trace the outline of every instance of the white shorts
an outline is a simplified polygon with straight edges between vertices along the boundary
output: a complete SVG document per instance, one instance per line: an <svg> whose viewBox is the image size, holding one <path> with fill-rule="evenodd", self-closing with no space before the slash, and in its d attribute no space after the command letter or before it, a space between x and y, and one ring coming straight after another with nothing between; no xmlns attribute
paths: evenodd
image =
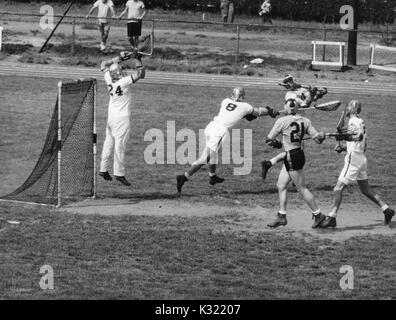
<svg viewBox="0 0 396 320"><path fill-rule="evenodd" d="M207 147L213 151L216 152L219 150L221 143L224 137L228 131L226 127L223 125L214 121L211 121L204 130L206 142L206 147Z"/></svg>
<svg viewBox="0 0 396 320"><path fill-rule="evenodd" d="M368 180L367 169L367 159L364 153L351 152L346 155L344 167L341 172L339 177L339 181L340 181L347 185L357 180Z"/></svg>

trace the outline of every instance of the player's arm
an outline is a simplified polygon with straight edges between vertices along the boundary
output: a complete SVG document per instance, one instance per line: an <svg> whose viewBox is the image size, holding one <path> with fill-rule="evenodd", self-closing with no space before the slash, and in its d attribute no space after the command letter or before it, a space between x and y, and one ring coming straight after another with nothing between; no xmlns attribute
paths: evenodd
<svg viewBox="0 0 396 320"><path fill-rule="evenodd" d="M316 143L321 144L322 144L326 137L324 132L318 132L311 123L309 119L306 124L306 133L308 133Z"/></svg>
<svg viewBox="0 0 396 320"><path fill-rule="evenodd" d="M86 16L87 19L95 9L96 7L95 3L90 9Z"/></svg>
<svg viewBox="0 0 396 320"><path fill-rule="evenodd" d="M278 140L276 138L281 132L282 126L282 122L281 124L282 119L278 119L275 123L272 129L268 135L266 139L266 144L271 147L278 149L281 149L282 147L282 143Z"/></svg>
<svg viewBox="0 0 396 320"><path fill-rule="evenodd" d="M113 58L108 60L102 61L101 66L101 71L107 71L108 68L113 64L117 64L127 60L131 58L137 54L133 53L135 52L123 51L121 52L120 52L119 56Z"/></svg>
<svg viewBox="0 0 396 320"><path fill-rule="evenodd" d="M114 10L114 5L111 5L110 7L111 15L112 13L112 18L115 18L116 17L115 8Z"/></svg>
<svg viewBox="0 0 396 320"><path fill-rule="evenodd" d="M125 8L122 12L118 17L118 19L120 19L128 12L128 8L126 5Z"/></svg>
<svg viewBox="0 0 396 320"><path fill-rule="evenodd" d="M141 61L142 60L136 59L135 67L135 71L131 75L133 83L137 82L138 80L146 78L145 77L145 67Z"/></svg>
<svg viewBox="0 0 396 320"><path fill-rule="evenodd" d="M364 135L364 124L362 124L359 126L357 126L353 124L351 124L348 128L348 133L352 133L353 134L352 139L354 141L360 141L363 139Z"/></svg>
<svg viewBox="0 0 396 320"><path fill-rule="evenodd" d="M140 19L143 19L144 18L146 14L146 10L144 5L143 4L141 8L142 10L142 15L141 13Z"/></svg>
<svg viewBox="0 0 396 320"><path fill-rule="evenodd" d="M266 106L268 107L262 108L263 107L257 108L252 107L252 111L250 112L245 116L246 120L251 121L259 117L266 116L270 116L273 118L277 117L279 114L279 112L274 110L272 107Z"/></svg>

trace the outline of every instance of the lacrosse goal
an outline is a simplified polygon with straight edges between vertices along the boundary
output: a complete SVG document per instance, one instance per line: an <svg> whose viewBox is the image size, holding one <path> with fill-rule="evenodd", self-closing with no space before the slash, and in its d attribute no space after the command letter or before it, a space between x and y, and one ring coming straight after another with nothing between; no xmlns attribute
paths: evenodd
<svg viewBox="0 0 396 320"><path fill-rule="evenodd" d="M96 79L84 79L71 82L58 82L58 95L56 103L51 119L45 142L40 156L31 174L21 186L13 192L3 197L2 200L53 205L59 206L72 201L77 201L96 194L96 125L95 121L96 115Z"/></svg>
<svg viewBox="0 0 396 320"><path fill-rule="evenodd" d="M396 47L390 47L372 44L370 47L370 60L368 70L374 69L379 70L385 71L396 72Z"/></svg>
<svg viewBox="0 0 396 320"><path fill-rule="evenodd" d="M327 69L331 69L342 70L346 67L345 62L345 42L318 41L312 41L312 60L311 67L313 70L326 68ZM321 46L323 51L322 54L322 58L318 60L318 54L320 54L320 48Z"/></svg>

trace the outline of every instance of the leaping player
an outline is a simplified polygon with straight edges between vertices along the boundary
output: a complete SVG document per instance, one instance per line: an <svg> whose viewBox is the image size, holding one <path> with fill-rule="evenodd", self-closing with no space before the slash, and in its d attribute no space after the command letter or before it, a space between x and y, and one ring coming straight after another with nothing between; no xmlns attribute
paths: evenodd
<svg viewBox="0 0 396 320"><path fill-rule="evenodd" d="M396 212L388 206L380 196L375 193L369 186L367 172L367 159L365 154L367 143L367 133L365 123L360 117L362 107L360 102L356 100L351 100L347 106L346 111L346 116L349 117L348 127L348 131L354 134L354 141L346 142L346 146L337 145L335 150L339 153L346 151L345 164L341 172L334 190L334 204L330 212L323 223L319 226L323 228L337 227L336 217L342 201L342 193L345 187L357 180L361 192L369 199L379 206L383 212L384 216L384 224L389 225Z"/></svg>
<svg viewBox="0 0 396 320"><path fill-rule="evenodd" d="M145 77L145 68L142 63L139 56L136 52L121 52L118 57L102 62L101 69L104 73L104 77L107 85L110 97L108 109L108 117L106 127L106 136L103 147L102 156L99 175L104 179L108 181L113 180L108 171L110 163L110 158L114 150L114 155L113 172L116 180L127 186L131 185L125 177L125 156L126 144L129 138L130 130L130 119L132 99L132 84ZM120 63L134 56L135 64L135 69L131 75L126 75L121 68Z"/></svg>
<svg viewBox="0 0 396 320"><path fill-rule="evenodd" d="M285 96L285 104L289 101L295 101L299 107L303 109L311 106L312 102L316 101L320 99L327 94L327 89L314 87L307 85L301 85L296 83L294 79L291 75L286 75L286 77L281 81L280 85L286 88L287 92ZM269 160L265 160L261 162L262 170L262 177L265 181L267 174L268 170L277 163L282 162L286 155L284 152L277 155Z"/></svg>
<svg viewBox="0 0 396 320"><path fill-rule="evenodd" d="M317 204L313 195L307 187L305 183L304 171L303 170L305 163L305 155L301 145L305 134L309 134L316 143L321 144L325 139L325 134L321 132L317 132L309 119L296 113L299 107L295 100L290 100L285 103L284 108L286 116L279 118L275 123L270 133L268 134L266 142L268 145L278 149L282 148L282 143L275 138L279 135L282 135L285 156L283 159L284 164L280 172L277 184L279 195L280 207L275 220L267 225L272 228L284 226L287 224L287 187L290 182L293 182L299 192L312 211L314 222L311 228L317 228L322 221L326 218L321 212Z"/></svg>
<svg viewBox="0 0 396 320"><path fill-rule="evenodd" d="M205 130L206 145L204 150L198 160L193 163L190 169L183 174L177 176L177 189L179 193L181 193L183 185L198 171L206 164L209 164L209 174L210 178L209 183L213 185L224 182L224 179L217 176L216 173L216 162L218 151L222 141L228 130L236 126L241 120L245 118L250 121L257 117L266 116L276 117L279 114L269 107L261 108L255 108L248 103L244 101L245 95L244 89L240 87L233 88L231 98L227 98L222 101L219 113L207 126Z"/></svg>

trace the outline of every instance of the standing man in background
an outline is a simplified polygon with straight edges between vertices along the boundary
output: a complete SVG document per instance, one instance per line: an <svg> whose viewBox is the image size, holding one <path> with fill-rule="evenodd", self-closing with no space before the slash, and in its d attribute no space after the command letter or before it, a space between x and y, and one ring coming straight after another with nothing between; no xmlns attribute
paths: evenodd
<svg viewBox="0 0 396 320"><path fill-rule="evenodd" d="M233 23L235 14L235 8L234 4L232 0L221 0L220 2L221 16L222 14L223 23Z"/></svg>
<svg viewBox="0 0 396 320"><path fill-rule="evenodd" d="M113 0L97 0L93 5L86 16L87 19L93 11L97 8L98 10L98 16L99 30L101 34L101 42L100 49L103 53L104 50L105 52L107 39L109 34L110 26L107 19L109 13L110 11L113 19L115 16L114 5L112 1Z"/></svg>
<svg viewBox="0 0 396 320"><path fill-rule="evenodd" d="M259 15L260 16L261 16L263 24L264 23L268 22L267 21L272 25L271 13L272 7L270 1L271 0L264 0L260 8Z"/></svg>
<svg viewBox="0 0 396 320"><path fill-rule="evenodd" d="M139 37L141 36L142 24L142 20L146 14L145 7L144 3L139 0L127 0L124 11L119 15L118 20L128 12L128 21L127 28L128 38L131 45L133 49L137 50L139 43Z"/></svg>

